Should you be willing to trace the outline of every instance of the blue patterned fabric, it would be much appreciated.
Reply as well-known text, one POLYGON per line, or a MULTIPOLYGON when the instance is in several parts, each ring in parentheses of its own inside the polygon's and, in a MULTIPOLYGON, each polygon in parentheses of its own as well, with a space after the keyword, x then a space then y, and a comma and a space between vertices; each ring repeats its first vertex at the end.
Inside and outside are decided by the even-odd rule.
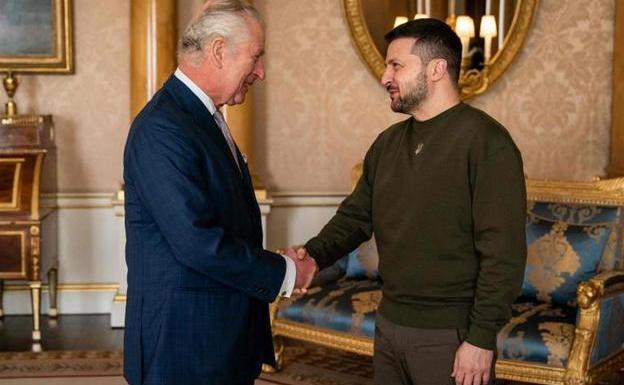
POLYGON ((378 270, 378 265, 379 257, 374 236, 368 241, 363 243, 356 249, 349 254, 346 269, 346 277, 354 279, 379 279, 378 270))
POLYGON ((343 279, 334 283, 319 287, 311 288, 305 296, 289 298, 281 303, 278 312, 278 318, 297 322, 325 329, 344 332, 355 335, 373 337, 374 333, 375 312, 381 298, 381 282, 376 280, 353 280, 343 279))
POLYGON ((362 263, 362 259, 360 253, 360 249, 356 249, 347 255, 346 272, 345 277, 352 279, 378 279, 378 270, 369 268, 362 263))
POLYGON ((619 265, 621 258, 621 219, 620 208, 601 206, 587 206, 534 202, 529 204, 526 229, 528 251, 527 264, 521 295, 542 301, 575 306, 576 290, 579 283, 588 279, 603 270, 611 270, 619 265))
POLYGON ((597 332, 597 338, 591 358, 591 364, 592 366, 616 352, 624 349, 624 294, 603 299, 600 311, 600 317, 597 332))
POLYGON ((522 296, 518 301, 512 305, 512 319, 502 328, 497 337, 497 347, 500 359, 504 359, 543 364, 555 367, 566 367, 573 340, 577 313, 577 309, 568 306, 537 302, 522 296))

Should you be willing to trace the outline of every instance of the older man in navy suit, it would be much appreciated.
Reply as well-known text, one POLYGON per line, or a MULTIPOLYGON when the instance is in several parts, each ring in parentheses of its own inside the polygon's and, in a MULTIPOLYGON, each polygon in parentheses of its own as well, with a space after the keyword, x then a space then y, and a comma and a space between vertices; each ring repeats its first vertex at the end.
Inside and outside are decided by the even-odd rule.
POLYGON ((126 317, 124 374, 130 385, 235 385, 252 384, 263 363, 274 364, 274 358, 267 305, 279 295, 288 296, 294 290, 305 290, 317 268, 314 259, 299 261, 263 249, 260 212, 255 198, 248 169, 219 110, 220 106, 242 103, 248 88, 257 80, 264 79, 264 32, 257 10, 239 0, 214 0, 207 3, 185 32, 178 53, 179 65, 176 71, 135 119, 130 130, 124 156, 124 167, 128 278, 128 297, 126 317))

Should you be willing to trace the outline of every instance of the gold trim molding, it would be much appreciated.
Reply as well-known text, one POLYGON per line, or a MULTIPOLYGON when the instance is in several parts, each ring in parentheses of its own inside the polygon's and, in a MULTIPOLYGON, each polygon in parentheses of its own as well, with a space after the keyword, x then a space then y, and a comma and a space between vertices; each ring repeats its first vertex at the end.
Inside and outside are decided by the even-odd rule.
MULTIPOLYGON (((528 33, 536 9, 538 4, 538 0, 522 0, 518 7, 518 11, 514 17, 502 50, 498 51, 483 71, 472 70, 461 74, 460 78, 461 98, 466 99, 478 95, 486 91, 504 72, 509 66, 521 48, 528 33)), ((375 45, 365 22, 360 0, 343 0, 344 13, 347 20, 353 41, 360 55, 373 75, 379 80, 382 76, 385 66, 383 57, 375 45)))
POLYGON ((14 116, 2 115, 0 122, 3 125, 30 125, 43 124, 45 120, 44 116, 38 115, 16 115, 14 116))
POLYGON ((612 98, 611 140, 610 155, 610 162, 606 169, 608 176, 624 176, 624 111, 621 106, 624 105, 624 2, 620 1, 615 1, 615 13, 613 67, 613 76, 612 85, 613 89, 612 98))
MULTIPOLYGON (((57 289, 58 291, 73 292, 86 292, 117 291, 121 285, 113 283, 66 283, 64 284, 58 284, 57 289)), ((8 284, 4 286, 4 291, 30 291, 30 287, 28 283, 22 284, 8 284)), ((45 284, 41 286, 43 292, 49 291, 49 285, 45 284)))
POLYGON ((273 330, 273 334, 281 336, 310 342, 324 346, 363 355, 373 356, 373 338, 355 336, 345 333, 332 331, 325 329, 321 329, 298 323, 280 319, 275 319, 272 326, 273 330))
POLYGON ((586 204, 592 204, 614 206, 624 206, 624 177, 616 178, 586 182, 555 181, 527 179, 527 197, 529 201, 545 201, 561 203, 586 204))
POLYGON ((50 55, 36 55, 2 56, 0 64, 0 72, 5 72, 12 71, 15 73, 59 73, 64 74, 73 73, 74 69, 73 44, 73 0, 55 0, 51 2, 53 8, 53 18, 52 29, 55 51, 50 55))

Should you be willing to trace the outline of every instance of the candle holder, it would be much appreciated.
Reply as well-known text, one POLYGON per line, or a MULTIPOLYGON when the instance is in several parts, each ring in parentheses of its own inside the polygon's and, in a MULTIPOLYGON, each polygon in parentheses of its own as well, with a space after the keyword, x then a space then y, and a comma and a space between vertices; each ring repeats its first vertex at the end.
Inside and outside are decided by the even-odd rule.
POLYGON ((13 116, 17 115, 17 107, 13 97, 18 86, 18 82, 16 77, 14 76, 12 71, 8 71, 3 80, 3 85, 9 99, 5 104, 5 112, 7 116, 13 116))
POLYGON ((457 18, 455 14, 450 14, 446 19, 445 21, 448 26, 452 29, 455 30, 456 24, 456 20, 457 18))

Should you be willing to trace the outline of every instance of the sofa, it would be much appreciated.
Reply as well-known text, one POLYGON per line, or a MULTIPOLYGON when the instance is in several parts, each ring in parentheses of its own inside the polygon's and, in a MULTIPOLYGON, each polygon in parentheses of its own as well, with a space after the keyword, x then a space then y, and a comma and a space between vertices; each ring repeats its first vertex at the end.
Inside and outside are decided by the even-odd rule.
MULTIPOLYGON (((571 182, 527 180, 528 206, 526 224, 528 255, 522 290, 512 307, 512 319, 498 332, 497 343, 498 359, 495 367, 496 379, 542 384, 594 384, 623 383, 618 377, 624 364, 624 178, 585 182, 571 182)), ((270 306, 278 371, 283 361, 284 338, 295 339, 372 357, 376 308, 381 298, 381 283, 377 277, 374 244, 365 244, 331 266, 321 271, 315 280, 315 284, 305 295, 279 299, 270 306)))

